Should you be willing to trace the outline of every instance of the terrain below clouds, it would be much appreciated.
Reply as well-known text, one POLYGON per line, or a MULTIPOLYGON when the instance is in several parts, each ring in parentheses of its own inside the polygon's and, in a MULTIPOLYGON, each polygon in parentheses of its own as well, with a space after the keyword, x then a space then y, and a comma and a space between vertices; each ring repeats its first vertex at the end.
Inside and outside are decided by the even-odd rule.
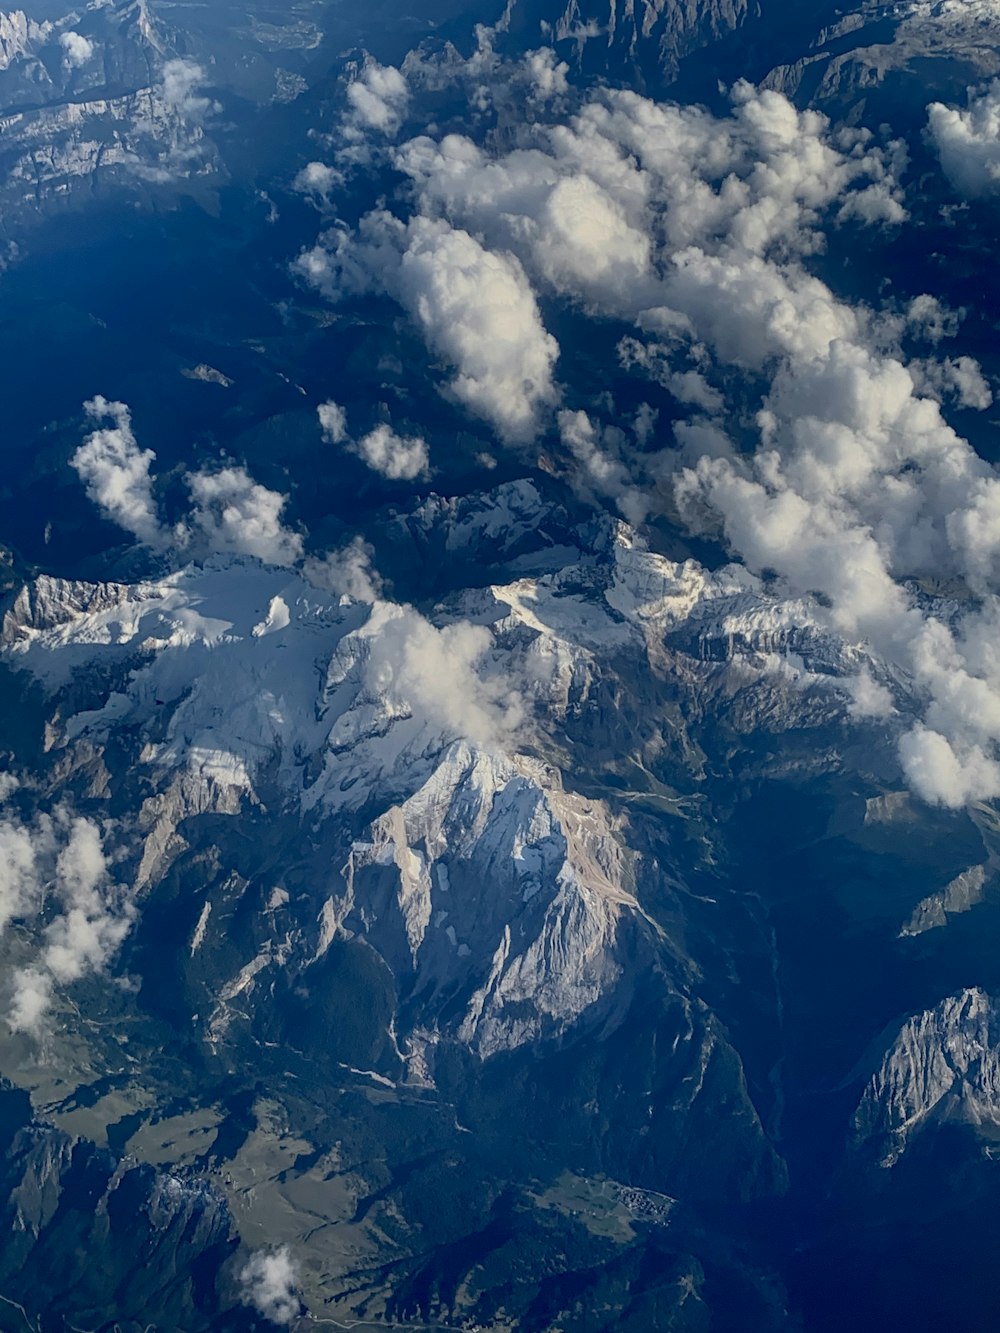
POLYGON ((343 1326, 554 1333, 775 1333, 994 1326, 996 1222, 1000 728, 995 291, 991 254, 1000 152, 994 4, 807 6, 558 3, 394 6, 115 3, 0 15, 0 311, 8 447, 0 461, 0 949, 4 1006, 0 1032, 0 1327, 238 1330, 343 1326))

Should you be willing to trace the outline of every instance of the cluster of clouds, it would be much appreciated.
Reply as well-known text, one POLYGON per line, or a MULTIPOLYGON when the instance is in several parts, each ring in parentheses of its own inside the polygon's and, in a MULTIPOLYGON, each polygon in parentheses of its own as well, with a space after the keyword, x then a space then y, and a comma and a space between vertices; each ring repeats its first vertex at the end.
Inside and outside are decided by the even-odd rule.
POLYGON ((505 108, 510 116, 521 117, 526 107, 533 113, 548 105, 561 105, 569 91, 567 63, 558 60, 551 47, 530 51, 514 64, 501 60, 492 47, 493 30, 479 25, 477 50, 468 58, 462 58, 450 44, 434 52, 417 49, 409 53, 402 68, 382 65, 370 55, 346 84, 346 109, 332 134, 312 136, 326 143, 335 164, 315 159, 297 173, 292 186, 324 210, 330 207, 333 194, 350 170, 382 159, 391 142, 397 138, 410 112, 416 94, 432 94, 459 84, 463 87, 471 120, 478 121, 505 108))
POLYGON ((184 477, 191 497, 191 510, 181 522, 172 526, 163 523, 154 492, 153 451, 139 447, 127 405, 98 396, 84 404, 88 416, 98 424, 70 460, 85 486, 88 495, 105 516, 151 549, 184 551, 196 556, 213 552, 253 556, 268 564, 289 566, 302 559, 303 538, 281 522, 288 498, 255 482, 243 468, 232 466, 216 471, 197 470, 184 477))
MULTIPOLYGON (((351 230, 332 230, 299 259, 298 273, 332 298, 374 286, 394 297, 421 330, 431 352, 451 369, 444 390, 513 444, 555 427, 581 490, 611 500, 631 522, 640 521, 666 489, 690 529, 717 537, 754 572, 777 576, 791 595, 811 597, 833 631, 869 645, 910 677, 920 716, 900 726, 899 758, 909 783, 923 798, 951 806, 1000 794, 1000 667, 988 647, 1000 625, 1000 477, 945 420, 942 403, 983 410, 993 393, 975 360, 936 354, 959 320, 928 295, 901 311, 879 311, 839 298, 810 268, 831 227, 895 227, 906 221, 903 146, 877 143, 866 130, 835 128, 817 111, 799 112, 780 94, 739 84, 726 118, 612 89, 593 94, 566 119, 523 126, 518 146, 506 151, 463 134, 422 135, 389 149, 392 164, 411 184, 399 216, 379 207, 351 230), (631 433, 569 406, 554 376, 560 349, 543 324, 539 295, 556 296, 586 317, 631 324, 620 345, 622 367, 652 376, 688 411, 655 454, 647 446, 658 429, 651 409, 639 414, 631 433), (963 591, 956 601, 931 595, 944 578, 963 591), (901 348, 921 339, 934 354, 909 360, 901 348), (747 439, 746 386, 760 394, 747 439)), ((993 89, 961 113, 931 108, 931 131, 948 167, 946 143, 996 144, 997 95, 993 89)), ((892 700, 857 683, 854 713, 889 715, 892 700)))
POLYGON ((287 1245, 272 1251, 256 1251, 240 1271, 243 1303, 251 1307, 271 1323, 280 1326, 288 1326, 300 1313, 301 1303, 297 1293, 297 1269, 287 1245))
POLYGON ((40 943, 34 962, 14 971, 10 979, 7 1021, 12 1030, 39 1033, 57 987, 106 970, 135 921, 136 909, 125 888, 113 881, 99 826, 88 818, 76 817, 64 806, 58 806, 51 814, 40 814, 32 825, 24 824, 13 812, 0 816, 0 934, 17 922, 40 943))
POLYGON ((799 113, 781 95, 740 85, 734 92, 734 114, 723 122, 698 109, 661 105, 626 91, 607 91, 589 101, 566 122, 532 127, 533 144, 500 155, 459 134, 411 139, 391 151, 392 164, 412 182, 412 208, 405 220, 380 208, 364 218, 354 234, 336 228, 298 258, 298 274, 330 297, 371 286, 388 291, 407 311, 436 355, 455 370, 446 391, 510 442, 532 440, 559 400, 555 377, 559 346, 543 325, 536 288, 568 298, 592 313, 692 329, 682 306, 698 303, 699 289, 707 286, 703 307, 726 282, 735 301, 756 303, 759 314, 785 319, 786 332, 815 304, 817 284, 801 274, 790 309, 775 309, 789 293, 767 289, 764 253, 780 246, 802 253, 821 246, 819 223, 833 208, 839 221, 899 222, 905 215, 894 171, 900 150, 882 150, 858 130, 834 135, 818 113, 799 113), (737 263, 720 272, 725 252, 757 261, 745 276, 737 263))
POLYGON ((415 480, 428 477, 430 467, 428 447, 423 437, 399 435, 388 423, 379 424, 365 435, 356 440, 351 440, 348 433, 346 413, 342 407, 332 400, 319 405, 317 411, 323 438, 329 443, 336 445, 344 444, 371 469, 388 480, 415 480))
MULTIPOLYGON (((522 700, 490 658, 494 640, 488 628, 461 620, 438 628, 412 607, 383 601, 381 580, 372 566, 373 549, 358 536, 341 550, 321 556, 305 556, 302 538, 280 521, 286 498, 257 484, 239 467, 187 474, 192 508, 182 521, 171 526, 162 522, 154 492, 153 451, 140 449, 126 405, 97 397, 85 406, 96 426, 71 460, 101 512, 153 550, 183 557, 211 552, 253 556, 269 564, 299 567, 305 580, 323 591, 373 605, 363 636, 367 641, 363 683, 371 698, 395 716, 412 716, 439 734, 489 746, 510 733, 523 717, 522 700)), ((392 480, 425 475, 429 463, 424 440, 400 436, 383 424, 356 441, 349 438, 346 414, 338 404, 329 401, 318 408, 319 425, 328 442, 347 445, 371 467, 392 480)))
POLYGON ((347 106, 333 135, 323 136, 332 150, 335 165, 319 160, 311 161, 298 172, 293 182, 293 189, 307 197, 323 211, 330 207, 334 191, 344 182, 346 170, 373 162, 379 144, 392 140, 400 131, 410 106, 410 86, 403 72, 392 66, 384 66, 370 56, 347 85, 346 94, 347 106))

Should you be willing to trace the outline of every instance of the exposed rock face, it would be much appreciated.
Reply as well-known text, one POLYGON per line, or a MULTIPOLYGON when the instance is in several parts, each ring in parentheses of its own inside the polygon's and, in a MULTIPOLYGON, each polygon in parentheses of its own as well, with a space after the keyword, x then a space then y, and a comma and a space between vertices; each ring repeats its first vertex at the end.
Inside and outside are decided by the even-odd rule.
POLYGON ((958 4, 926 2, 890 5, 868 0, 846 15, 838 16, 816 32, 809 51, 791 63, 777 66, 763 82, 800 100, 812 100, 822 104, 855 104, 877 92, 891 76, 909 72, 922 83, 920 110, 935 92, 960 93, 968 83, 1000 73, 997 38, 1000 28, 1000 12, 993 0, 964 0, 958 4))
POLYGON ((27 18, 23 11, 16 10, 8 13, 0 13, 0 71, 8 69, 13 62, 28 53, 37 44, 44 42, 51 31, 52 26, 49 22, 40 24, 27 18))
POLYGON ((980 989, 970 989, 942 1001, 937 1007, 906 1021, 884 1056, 882 1064, 870 1082, 853 1120, 856 1142, 877 1152, 886 1166, 897 1160, 919 1129, 932 1122, 952 1121, 987 1127, 1000 1126, 1000 1013, 994 999, 980 989))
POLYGON ((33 1309, 38 1295, 21 1274, 38 1265, 59 1275, 50 1284, 42 1328, 54 1327, 62 1314, 84 1315, 96 1322, 108 1318, 108 1293, 114 1291, 114 1316, 123 1327, 137 1326, 151 1303, 180 1326, 199 1331, 217 1327, 216 1281, 236 1242, 226 1200, 203 1179, 187 1173, 159 1172, 137 1161, 119 1162, 114 1154, 32 1119, 24 1095, 0 1088, 0 1140, 4 1153, 0 1170, 0 1214, 7 1237, 0 1260, 0 1278, 6 1310, 33 1309), (103 1257, 99 1266, 90 1260, 98 1249, 103 1257), (151 1270, 157 1273, 152 1293, 149 1278, 151 1270), (204 1275, 200 1290, 196 1275, 200 1269, 204 1275))
POLYGON ((949 882, 944 889, 921 902, 900 932, 904 936, 914 936, 946 925, 950 916, 966 913, 984 900, 988 883, 993 867, 984 864, 971 867, 949 882))
POLYGON ((608 64, 618 72, 658 70, 666 79, 675 75, 681 58, 739 28, 750 17, 760 13, 758 0, 569 0, 562 6, 541 0, 510 0, 502 28, 520 31, 541 30, 557 42, 573 46, 578 62, 590 57, 584 49, 592 43, 597 50, 605 48, 608 64))
POLYGON ((443 999, 454 1012, 459 995, 463 1006, 453 1021, 456 1036, 482 1057, 563 1033, 614 991, 623 975, 632 929, 621 938, 621 917, 639 915, 638 904, 626 885, 635 879, 621 832, 603 805, 562 791, 558 774, 527 758, 477 753, 460 743, 448 749, 432 778, 400 806, 379 817, 370 828, 370 842, 355 844, 348 860, 345 898, 332 908, 339 922, 365 932, 399 976, 411 971, 422 1029, 432 1025, 443 999))

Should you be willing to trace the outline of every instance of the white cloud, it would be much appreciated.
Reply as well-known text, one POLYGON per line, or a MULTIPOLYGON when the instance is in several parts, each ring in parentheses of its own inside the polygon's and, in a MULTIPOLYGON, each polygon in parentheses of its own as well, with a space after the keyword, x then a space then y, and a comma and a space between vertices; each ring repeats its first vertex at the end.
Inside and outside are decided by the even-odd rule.
POLYGON ((908 331, 936 345, 945 339, 956 336, 965 310, 952 310, 932 295, 925 293, 911 299, 906 312, 906 326, 908 331))
POLYGON ((293 187, 297 192, 308 195, 324 203, 328 203, 335 188, 343 182, 342 172, 317 160, 309 163, 298 172, 293 182, 293 187))
POLYGON ((130 412, 125 404, 98 396, 85 404, 86 413, 96 421, 109 420, 114 424, 96 429, 72 457, 72 465, 85 483, 88 496, 101 510, 105 516, 146 544, 155 547, 163 546, 165 539, 159 522, 153 497, 150 467, 155 458, 153 451, 140 449, 132 429, 130 412))
POLYGON ((95 51, 94 43, 83 35, 74 31, 66 31, 61 34, 59 40, 64 52, 64 62, 67 67, 72 69, 81 67, 89 62, 93 58, 95 51))
POLYGON ((381 578, 372 566, 373 548, 359 537, 355 537, 345 548, 321 557, 309 557, 303 564, 303 575, 313 586, 341 597, 346 597, 353 601, 371 603, 377 600, 381 592, 381 578))
POLYGON ((341 280, 349 286, 365 281, 386 285, 419 326, 433 351, 456 369, 448 392, 472 413, 488 421, 508 441, 527 441, 535 435, 541 414, 555 399, 552 374, 559 347, 545 330, 531 286, 517 258, 488 250, 471 235, 442 221, 418 217, 407 227, 385 214, 371 215, 358 239, 336 253, 324 248, 300 259, 299 271, 323 290, 335 293, 341 280))
POLYGON ((363 143, 371 133, 390 138, 397 134, 408 109, 410 94, 406 78, 400 70, 392 66, 383 66, 370 59, 347 89, 348 111, 344 118, 343 133, 346 140, 353 144, 363 143))
POLYGON ((528 440, 535 434, 540 410, 553 400, 552 370, 558 351, 556 342, 544 329, 532 289, 519 263, 513 257, 489 252, 467 232, 420 217, 411 224, 398 270, 398 295, 436 352, 457 368, 450 390, 467 409, 491 422, 503 438, 514 441, 528 440))
POLYGON ((211 117, 222 110, 221 104, 198 91, 207 81, 206 71, 195 61, 185 58, 175 58, 166 62, 149 97, 145 114, 137 118, 135 124, 136 133, 143 138, 143 152, 131 157, 131 166, 137 175, 154 183, 165 183, 190 175, 204 167, 208 153, 205 129, 211 117))
POLYGON ((346 415, 343 408, 331 400, 320 404, 317 409, 317 413, 323 437, 328 442, 334 444, 341 444, 347 437, 347 430, 346 415))
POLYGON ((203 471, 189 474, 186 480, 194 503, 191 514, 178 531, 179 541, 205 544, 211 551, 253 556, 268 564, 289 565, 301 559, 303 552, 302 537, 281 524, 281 516, 287 502, 287 497, 256 483, 242 467, 229 467, 216 472, 203 471))
POLYGON ((297 1269, 287 1246, 268 1252, 259 1251, 252 1255, 239 1274, 243 1286, 242 1301, 257 1310, 264 1318, 277 1325, 288 1325, 300 1313, 301 1303, 296 1293, 297 1269))
POLYGON ((436 730, 485 746, 495 745, 519 723, 523 712, 520 697, 503 677, 490 669, 488 657, 493 641, 488 628, 462 621, 438 629, 411 607, 398 607, 382 604, 370 625, 371 647, 364 674, 369 688, 396 709, 410 709, 436 730))
POLYGON ((199 90, 207 81, 207 73, 197 62, 186 58, 175 58, 166 62, 161 72, 161 89, 164 102, 170 110, 192 122, 201 123, 212 113, 222 109, 213 99, 200 95, 199 90))
POLYGON ((45 929, 47 945, 43 955, 44 964, 56 981, 67 983, 101 970, 117 951, 134 921, 134 907, 111 882, 100 832, 91 820, 76 818, 70 826, 69 840, 59 853, 56 868, 56 887, 63 911, 45 929))
POLYGON ((34 842, 29 830, 16 821, 6 818, 0 821, 0 934, 11 921, 34 913, 40 907, 42 890, 34 842))
POLYGON ((978 95, 970 94, 967 109, 963 110, 936 102, 928 105, 928 137, 940 160, 943 171, 957 191, 966 196, 975 197, 988 195, 1000 188, 1000 81, 994 81, 986 91, 978 95))
POLYGON ((38 952, 33 962, 13 973, 7 1020, 12 1029, 37 1032, 51 1002, 56 984, 66 985, 106 969, 133 925, 137 912, 125 888, 111 879, 100 830, 92 820, 73 816, 61 805, 50 815, 41 815, 31 827, 9 817, 0 821, 0 930, 14 919, 37 931, 38 952))
POLYGON ((928 802, 956 808, 975 800, 1000 795, 1000 766, 978 746, 965 747, 960 753, 944 735, 919 724, 903 737, 900 744, 900 757, 907 780, 915 792, 928 802))
POLYGON ((36 1034, 41 1031, 46 1015, 52 1003, 53 985, 51 975, 37 968, 31 967, 17 970, 12 979, 12 990, 7 1022, 12 1031, 36 1034))
POLYGON ((353 450, 369 467, 387 479, 398 480, 413 480, 427 475, 429 468, 429 457, 426 443, 422 438, 400 436, 389 425, 381 424, 355 443, 353 450))
POLYGON ((647 518, 650 507, 648 497, 633 481, 630 471, 620 456, 626 446, 624 433, 616 428, 596 426, 586 412, 563 410, 558 415, 560 439, 581 466, 575 478, 578 487, 613 500, 624 517, 637 526, 647 518))
POLYGON ((961 407, 982 411, 987 409, 993 404, 993 394, 978 362, 968 355, 952 359, 930 360, 910 363, 909 369, 915 383, 920 391, 941 401, 953 400, 961 407))
POLYGON ((844 682, 852 700, 848 710, 851 716, 858 718, 867 718, 882 719, 890 717, 895 712, 892 694, 888 687, 874 679, 869 669, 865 669, 858 675, 844 682))
POLYGON ((569 91, 567 76, 570 68, 566 62, 557 60, 555 53, 551 47, 545 47, 527 52, 522 59, 522 67, 529 81, 533 101, 545 102, 564 97, 569 91))

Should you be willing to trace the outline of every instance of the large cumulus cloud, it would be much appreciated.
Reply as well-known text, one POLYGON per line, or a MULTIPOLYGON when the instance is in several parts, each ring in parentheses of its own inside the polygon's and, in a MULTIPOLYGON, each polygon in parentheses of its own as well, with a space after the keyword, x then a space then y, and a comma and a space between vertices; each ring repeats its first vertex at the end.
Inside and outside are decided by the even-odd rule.
POLYGON ((928 107, 928 137, 939 158, 944 172, 958 192, 969 197, 978 197, 995 193, 1000 187, 1000 81, 995 81, 984 92, 970 96, 968 106, 963 109, 935 102, 928 107))
POLYGON ((553 368, 559 351, 555 339, 545 330, 532 287, 519 260, 513 254, 487 249, 473 234, 442 219, 418 215, 406 224, 384 211, 367 216, 356 239, 339 235, 300 256, 296 268, 306 280, 333 297, 350 288, 381 286, 397 299, 420 329, 432 351, 453 369, 447 391, 469 411, 492 424, 502 438, 513 443, 535 437, 543 410, 554 402, 553 368))

